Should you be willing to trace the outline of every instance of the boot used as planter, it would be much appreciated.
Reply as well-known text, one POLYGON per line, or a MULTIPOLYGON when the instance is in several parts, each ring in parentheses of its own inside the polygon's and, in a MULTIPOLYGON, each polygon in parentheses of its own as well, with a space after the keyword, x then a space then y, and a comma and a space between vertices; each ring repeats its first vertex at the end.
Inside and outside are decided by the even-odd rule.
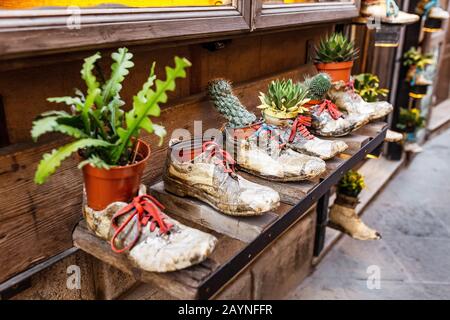
POLYGON ((321 175, 326 169, 326 164, 322 159, 297 152, 286 146, 282 136, 282 131, 275 127, 264 123, 252 136, 246 139, 235 139, 234 129, 226 126, 226 150, 231 153, 236 161, 237 166, 242 170, 265 179, 275 181, 298 181, 311 179, 321 175))
POLYGON ((371 17, 376 19, 380 19, 381 23, 396 24, 400 24, 404 25, 413 23, 418 21, 420 19, 419 15, 407 13, 399 10, 399 8, 395 1, 396 0, 362 0, 361 5, 361 15, 367 17, 371 17))
POLYGON ((183 269, 201 262, 211 254, 215 247, 217 240, 214 236, 186 226, 163 214, 164 206, 151 196, 147 195, 145 186, 141 185, 138 196, 129 203, 123 202, 115 202, 110 204, 103 210, 97 211, 84 204, 83 209, 83 214, 89 228, 99 237, 111 243, 112 251, 118 254, 126 254, 134 266, 143 270, 151 272, 168 272, 183 269))
POLYGON ((327 160, 344 151, 348 148, 347 144, 343 141, 339 140, 326 140, 316 137, 310 133, 308 128, 311 126, 311 117, 307 116, 298 116, 295 121, 291 121, 288 126, 279 129, 283 131, 283 139, 287 142, 287 146, 296 151, 302 153, 321 158, 323 160, 327 160))
POLYGON ((340 180, 337 186, 337 197, 329 213, 329 219, 328 226, 334 228, 347 234, 355 239, 362 240, 376 240, 381 239, 381 235, 376 231, 366 226, 359 217, 355 210, 356 207, 359 201, 358 196, 365 186, 363 176, 357 172, 349 170, 340 180))
POLYGON ((445 21, 449 19, 449 12, 441 8, 438 0, 423 0, 418 3, 416 8, 416 12, 425 20, 423 28, 423 32, 436 32, 442 30, 443 25, 445 21))
POLYGON ((367 226, 359 217, 355 210, 358 203, 358 198, 346 196, 338 193, 336 200, 330 210, 328 226, 345 233, 355 239, 360 240, 377 240, 381 239, 381 235, 375 230, 367 226))
POLYGON ((316 135, 327 137, 338 137, 347 135, 363 126, 369 122, 369 119, 367 115, 355 114, 348 114, 343 112, 330 100, 325 99, 318 105, 314 106, 311 110, 312 123, 311 130, 316 135))
POLYGON ((258 216, 275 209, 279 206, 280 198, 279 194, 271 188, 259 185, 249 181, 238 175, 235 170, 235 162, 231 155, 222 148, 219 143, 212 141, 204 141, 198 139, 177 142, 173 142, 168 151, 168 155, 163 178, 166 191, 182 197, 188 196, 196 198, 210 205, 217 210, 225 214, 235 216, 258 216))
POLYGON ((374 121, 383 118, 393 111, 393 106, 389 103, 385 101, 370 102, 366 102, 360 95, 355 92, 353 85, 353 81, 347 83, 341 82, 335 82, 328 93, 329 97, 334 101, 338 108, 344 110, 349 114, 368 116, 369 121, 374 121))
POLYGON ((341 33, 335 33, 325 39, 322 39, 319 45, 316 49, 315 65, 318 71, 326 73, 331 77, 332 81, 343 81, 347 82, 350 80, 351 70, 353 65, 353 61, 357 59, 359 54, 359 49, 354 47, 354 42, 349 40, 341 33))
POLYGON ((143 129, 160 137, 161 142, 166 133, 163 127, 152 122, 148 116, 160 115, 159 104, 167 102, 167 91, 174 90, 176 79, 186 77, 185 69, 191 65, 186 59, 175 57, 175 68, 166 67, 166 81, 159 80, 155 83, 154 66, 147 81, 133 99, 133 106, 127 111, 121 109, 125 104, 119 95, 124 79, 134 65, 132 61, 133 55, 125 48, 121 48, 110 56, 114 62, 111 66, 111 77, 100 82, 93 72, 97 62, 102 56, 98 53, 85 59, 81 73, 88 89, 85 94, 79 93, 74 97, 49 98, 49 102, 65 103, 72 111, 52 111, 42 114, 33 124, 31 134, 34 139, 47 132, 65 133, 76 140, 44 156, 37 169, 35 176, 35 182, 42 185, 60 165, 62 161, 77 151, 83 160, 79 166, 83 171, 88 206, 95 210, 102 210, 111 203, 118 201, 129 202, 136 195, 145 166, 150 156, 150 146, 142 140, 137 139, 143 129))

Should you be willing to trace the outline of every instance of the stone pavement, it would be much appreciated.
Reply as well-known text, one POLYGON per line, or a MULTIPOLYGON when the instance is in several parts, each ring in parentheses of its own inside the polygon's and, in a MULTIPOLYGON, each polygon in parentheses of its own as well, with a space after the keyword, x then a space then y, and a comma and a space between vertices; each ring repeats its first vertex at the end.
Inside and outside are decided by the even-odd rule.
POLYGON ((423 153, 417 155, 408 168, 402 169, 367 208, 363 216, 365 222, 379 231, 383 237, 381 241, 367 242, 358 241, 345 236, 328 254, 317 267, 316 271, 298 287, 288 294, 287 299, 450 299, 450 129, 425 144, 423 153), (378 282, 369 281, 370 290, 367 283, 369 275, 375 276, 378 270, 380 275, 379 289, 373 288, 378 282))

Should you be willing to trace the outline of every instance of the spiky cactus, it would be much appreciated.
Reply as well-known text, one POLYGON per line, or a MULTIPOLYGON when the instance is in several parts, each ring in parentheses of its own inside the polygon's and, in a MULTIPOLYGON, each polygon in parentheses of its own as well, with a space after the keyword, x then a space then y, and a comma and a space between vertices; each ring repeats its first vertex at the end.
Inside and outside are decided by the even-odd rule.
POLYGON ((320 73, 312 77, 307 77, 304 82, 304 85, 308 88, 309 94, 308 93, 308 98, 315 100, 322 100, 325 95, 331 87, 332 82, 331 78, 328 74, 324 73, 320 73))
POLYGON ((223 79, 217 79, 210 81, 208 88, 209 97, 211 101, 217 109, 229 122, 229 126, 233 128, 241 127, 249 125, 255 122, 257 118, 255 114, 250 112, 243 106, 239 100, 233 93, 231 83, 223 79))

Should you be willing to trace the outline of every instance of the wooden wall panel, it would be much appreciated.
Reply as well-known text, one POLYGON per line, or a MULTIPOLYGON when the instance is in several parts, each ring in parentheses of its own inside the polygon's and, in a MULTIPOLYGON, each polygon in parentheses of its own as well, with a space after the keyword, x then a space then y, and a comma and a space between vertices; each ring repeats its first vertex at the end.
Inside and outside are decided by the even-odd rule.
MULTIPOLYGON (((46 97, 70 94, 75 86, 82 86, 79 74, 81 60, 63 63, 0 73, 0 93, 3 97, 8 129, 12 145, 0 149, 0 243, 0 283, 21 271, 72 246, 71 232, 75 224, 81 217, 81 197, 82 183, 81 174, 76 167, 77 162, 75 158, 68 159, 46 185, 38 186, 33 183, 34 172, 42 154, 61 144, 61 140, 52 139, 47 143, 34 144, 30 142, 29 132, 32 120, 40 113, 56 107, 45 102, 46 97)), ((179 81, 169 105, 163 107, 161 117, 156 121, 164 124, 169 133, 162 147, 157 147, 156 137, 144 136, 152 145, 152 156, 144 176, 145 184, 159 180, 166 156, 166 147, 172 130, 183 127, 193 132, 194 121, 203 120, 203 130, 210 128, 220 128, 224 120, 207 101, 203 92, 210 78, 225 77, 241 85, 235 92, 250 109, 254 109, 258 102, 258 92, 264 90, 271 79, 281 77, 299 79, 301 75, 300 67, 306 59, 306 40, 317 39, 328 30, 316 28, 307 32, 298 30, 274 34, 237 38, 226 49, 213 52, 208 51, 199 44, 151 51, 139 50, 135 57, 136 66, 124 85, 123 97, 129 102, 132 96, 140 87, 147 76, 150 63, 155 59, 158 64, 158 74, 166 64, 171 64, 174 54, 185 56, 194 63, 187 78, 179 81), (253 81, 265 75, 271 76, 259 81, 253 81)), ((304 68, 302 72, 313 73, 304 68)), ((102 62, 103 67, 109 63, 102 62)))

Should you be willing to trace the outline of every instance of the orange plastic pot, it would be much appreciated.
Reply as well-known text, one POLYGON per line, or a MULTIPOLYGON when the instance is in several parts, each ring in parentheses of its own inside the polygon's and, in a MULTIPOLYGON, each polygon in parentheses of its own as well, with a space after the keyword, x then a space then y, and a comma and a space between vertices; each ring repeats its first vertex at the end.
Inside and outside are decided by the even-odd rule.
POLYGON ((103 210, 110 204, 117 201, 130 202, 138 193, 139 188, 142 176, 147 162, 150 157, 150 146, 144 140, 139 139, 137 154, 138 161, 131 165, 111 167, 109 170, 96 168, 90 165, 85 165, 82 170, 83 174, 88 206, 95 210, 103 210))
POLYGON ((352 65, 353 67, 353 61, 349 61, 345 62, 325 63, 319 63, 315 65, 317 69, 319 72, 323 72, 329 74, 333 82, 338 81, 343 81, 347 82, 350 80, 352 65))

